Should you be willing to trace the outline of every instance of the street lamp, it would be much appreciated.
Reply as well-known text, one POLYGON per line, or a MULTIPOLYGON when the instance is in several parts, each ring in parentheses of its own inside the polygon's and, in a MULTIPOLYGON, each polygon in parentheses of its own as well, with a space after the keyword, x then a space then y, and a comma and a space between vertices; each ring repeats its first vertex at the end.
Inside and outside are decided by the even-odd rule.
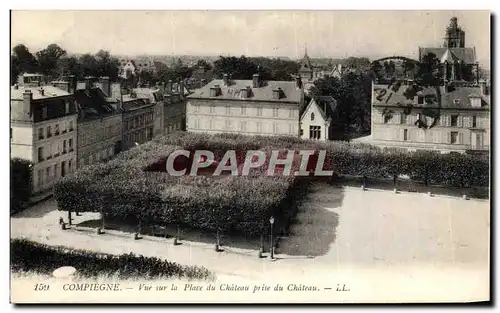
POLYGON ((271 217, 269 220, 271 226, 270 235, 271 235, 270 242, 271 243, 270 250, 270 258, 273 259, 274 259, 274 252, 273 235, 273 231, 274 217, 271 217))

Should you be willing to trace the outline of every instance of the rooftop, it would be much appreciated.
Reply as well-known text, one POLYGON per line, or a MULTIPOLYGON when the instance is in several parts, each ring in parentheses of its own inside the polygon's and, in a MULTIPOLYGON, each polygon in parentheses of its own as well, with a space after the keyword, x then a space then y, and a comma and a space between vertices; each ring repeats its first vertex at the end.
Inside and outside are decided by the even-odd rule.
POLYGON ((476 57, 475 48, 424 48, 420 47, 419 50, 419 59, 422 59, 426 54, 431 53, 435 54, 438 59, 442 62, 446 61, 450 62, 457 61, 462 61, 466 64, 476 64, 476 57))
POLYGON ((58 97, 69 96, 69 93, 59 88, 48 85, 44 85, 40 87, 30 87, 18 86, 16 90, 16 86, 11 86, 11 100, 23 100, 23 93, 26 91, 31 91, 33 96, 33 100, 48 99, 58 97), (40 91, 43 89, 43 96, 40 91))
POLYGON ((262 81, 260 88, 251 88, 253 85, 253 80, 231 80, 230 86, 224 86, 223 80, 214 80, 203 87, 195 90, 188 98, 205 99, 225 99, 245 101, 255 101, 278 102, 294 102, 299 103, 301 100, 302 90, 296 88, 296 82, 292 81, 262 81), (210 97, 210 89, 218 85, 221 89, 220 95, 215 97, 210 97), (249 85, 252 92, 248 98, 240 98, 240 91, 247 88, 249 85), (282 90, 282 95, 280 99, 273 99, 273 91, 279 88, 282 90))

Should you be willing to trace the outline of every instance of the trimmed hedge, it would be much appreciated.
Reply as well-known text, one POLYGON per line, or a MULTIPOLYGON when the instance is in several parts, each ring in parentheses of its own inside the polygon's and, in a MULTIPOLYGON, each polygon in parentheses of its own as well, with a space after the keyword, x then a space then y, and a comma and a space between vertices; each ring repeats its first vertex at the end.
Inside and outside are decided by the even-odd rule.
MULTIPOLYGON (((228 175, 219 177, 192 176, 172 177, 164 171, 166 159, 174 150, 184 149, 192 151, 199 149, 212 151, 219 162, 227 150, 235 150, 240 163, 247 150, 263 150, 268 157, 273 149, 303 149, 327 151, 324 169, 333 171, 338 175, 361 176, 374 179, 395 179, 402 174, 429 184, 460 187, 489 186, 489 163, 486 157, 457 154, 441 154, 433 152, 400 152, 393 149, 381 149, 370 145, 341 142, 323 142, 304 140, 293 137, 272 137, 223 134, 214 135, 180 132, 151 141, 122 153, 108 163, 89 166, 60 180, 54 187, 54 195, 59 205, 59 209, 83 212, 104 212, 107 217, 131 220, 147 225, 177 224, 186 227, 212 231, 219 230, 240 233, 251 236, 259 235, 269 227, 268 218, 274 215, 277 219, 277 226, 285 231, 294 210, 291 206, 298 201, 307 187, 307 177, 286 176, 280 175, 269 177, 265 176, 269 159, 261 168, 252 170, 251 176, 245 177, 228 175)), ((295 159, 292 172, 298 169, 301 160, 295 159)))
POLYGON ((24 209, 25 205, 29 200, 32 194, 32 164, 30 161, 18 158, 14 158, 10 160, 10 213, 13 214, 18 212, 24 209))
POLYGON ((116 275, 119 279, 134 278, 143 278, 148 279, 169 278, 174 277, 201 280, 214 278, 213 273, 202 267, 188 266, 184 266, 152 257, 137 256, 131 253, 119 255, 114 255, 67 248, 62 246, 50 246, 23 239, 11 239, 11 270, 17 272, 22 272, 33 271, 40 274, 51 275, 54 270, 63 266, 72 266, 76 268, 80 276, 92 278, 104 275, 116 275))

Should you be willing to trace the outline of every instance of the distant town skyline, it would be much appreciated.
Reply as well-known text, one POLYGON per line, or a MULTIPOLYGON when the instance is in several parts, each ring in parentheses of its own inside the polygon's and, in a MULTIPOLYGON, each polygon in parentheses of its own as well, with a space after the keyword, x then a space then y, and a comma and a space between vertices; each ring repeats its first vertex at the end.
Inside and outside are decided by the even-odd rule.
POLYGON ((94 53, 101 49, 108 50, 113 55, 185 55, 208 56, 231 55, 301 58, 306 46, 310 58, 344 58, 352 56, 373 58, 396 55, 418 58, 418 47, 441 47, 445 30, 451 17, 457 17, 459 26, 466 32, 466 47, 474 46, 479 63, 486 68, 490 68, 490 12, 486 11, 12 11, 11 28, 11 45, 25 44, 33 53, 55 42, 70 53, 94 53))

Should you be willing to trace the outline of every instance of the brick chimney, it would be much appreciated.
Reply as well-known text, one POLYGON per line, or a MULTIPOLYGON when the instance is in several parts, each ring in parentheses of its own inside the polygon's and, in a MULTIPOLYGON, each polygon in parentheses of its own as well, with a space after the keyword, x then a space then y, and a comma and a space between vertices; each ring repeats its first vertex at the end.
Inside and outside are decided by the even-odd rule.
POLYGON ((229 77, 227 73, 224 73, 223 76, 223 80, 224 86, 228 86, 229 84, 229 77))
POLYGON ((23 110, 26 114, 30 114, 31 112, 31 103, 33 99, 33 95, 31 91, 32 90, 26 89, 23 93, 23 110))
POLYGON ((257 73, 253 75, 253 88, 259 88, 261 83, 260 77, 261 76, 257 73))
POLYGON ((107 97, 110 97, 111 95, 111 87, 109 79, 109 77, 100 77, 99 80, 98 85, 103 92, 104 92, 107 97))

